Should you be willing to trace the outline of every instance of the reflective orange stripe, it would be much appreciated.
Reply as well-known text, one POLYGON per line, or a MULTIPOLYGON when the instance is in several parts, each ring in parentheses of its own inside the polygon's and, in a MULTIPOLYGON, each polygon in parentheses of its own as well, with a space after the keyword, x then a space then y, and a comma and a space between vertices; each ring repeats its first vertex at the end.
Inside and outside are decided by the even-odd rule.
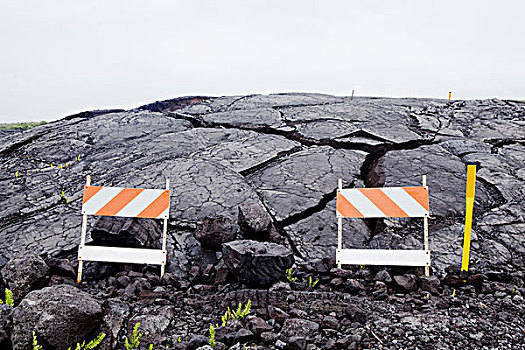
POLYGON ((85 186, 84 189, 83 200, 83 204, 85 203, 99 191, 104 187, 96 186, 85 186))
POLYGON ((140 213, 136 217, 143 218, 153 218, 157 217, 169 207, 169 190, 166 190, 140 213))
POLYGON ((429 204, 428 191, 425 187, 419 186, 421 187, 401 187, 424 208, 428 211, 429 211, 429 204))
POLYGON ((360 212, 342 195, 338 192, 337 194, 336 207, 337 212, 338 212, 345 217, 359 217, 364 218, 364 215, 360 212))
POLYGON ((98 211, 95 215, 114 216, 123 208, 127 205, 136 197, 143 191, 143 189, 131 188, 124 188, 112 199, 98 211))
POLYGON ((380 189, 376 188, 371 188, 361 189, 360 187, 359 191, 364 195, 382 212, 388 217, 408 217, 408 214, 405 212, 394 202, 380 189))

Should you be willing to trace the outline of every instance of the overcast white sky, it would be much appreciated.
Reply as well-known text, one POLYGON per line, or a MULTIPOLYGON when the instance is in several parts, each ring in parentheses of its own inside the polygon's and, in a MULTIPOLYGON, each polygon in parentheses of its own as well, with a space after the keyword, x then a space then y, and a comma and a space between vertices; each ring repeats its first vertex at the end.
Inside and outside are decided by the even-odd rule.
POLYGON ((51 120, 85 110, 108 108, 131 108, 153 101, 188 95, 222 95, 283 92, 317 92, 348 96, 354 88, 357 96, 430 97, 447 98, 450 89, 455 99, 492 98, 525 99, 525 1, 373 1, 245 0, 173 1, 95 0, 83 1, 61 0, 0 0, 0 121, 51 120))

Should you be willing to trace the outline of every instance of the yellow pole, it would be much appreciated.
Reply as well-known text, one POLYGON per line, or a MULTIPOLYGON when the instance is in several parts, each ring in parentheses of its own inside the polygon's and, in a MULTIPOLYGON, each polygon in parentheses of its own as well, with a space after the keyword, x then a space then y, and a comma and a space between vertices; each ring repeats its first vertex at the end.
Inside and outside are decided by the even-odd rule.
POLYGON ((449 96, 448 100, 450 101, 451 100, 451 96, 452 92, 450 90, 449 92, 449 96))
POLYGON ((476 164, 467 164, 467 173, 466 196, 466 212, 465 223, 464 240, 463 251, 462 264, 461 271, 464 273, 468 272, 469 259, 470 249, 471 233, 472 229, 472 222, 474 202, 475 193, 476 171, 476 164))

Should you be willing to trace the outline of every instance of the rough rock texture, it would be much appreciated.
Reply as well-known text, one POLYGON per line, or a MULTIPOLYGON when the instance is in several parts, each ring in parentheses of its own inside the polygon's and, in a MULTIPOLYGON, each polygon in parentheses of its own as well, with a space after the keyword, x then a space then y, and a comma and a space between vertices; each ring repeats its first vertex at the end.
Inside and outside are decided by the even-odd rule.
POLYGON ((27 252, 14 257, 2 268, 1 273, 2 277, 8 288, 12 291, 14 299, 18 301, 22 300, 26 294, 35 289, 43 287, 46 281, 46 275, 49 271, 49 268, 45 261, 36 254, 32 252, 27 252))
POLYGON ((245 202, 239 206, 238 223, 241 231, 245 239, 266 241, 270 239, 270 233, 272 229, 272 220, 266 209, 255 202, 245 202))
POLYGON ((198 227, 195 232, 195 238, 200 242, 203 247, 214 250, 220 251, 222 248, 222 244, 234 240, 236 236, 236 227, 231 219, 227 217, 214 217, 212 218, 205 218, 203 224, 198 227))
POLYGON ((247 240, 238 240, 223 245, 223 257, 224 261, 234 276, 241 282, 248 284, 263 285, 267 285, 279 280, 285 280, 285 271, 290 268, 294 263, 293 253, 287 248, 277 244, 268 242, 262 242, 247 240))
POLYGON ((11 313, 13 309, 10 305, 0 304, 0 347, 4 348, 8 348, 8 344, 10 339, 9 331, 10 333, 10 328, 8 324, 8 318, 11 313))
POLYGON ((315 322, 303 319, 295 318, 290 318, 285 320, 281 332, 282 335, 289 337, 295 336, 310 337, 319 329, 319 325, 315 322))
POLYGON ((93 226, 89 233, 94 244, 99 245, 133 247, 139 247, 160 248, 161 244, 161 240, 162 230, 158 222, 151 220, 126 218, 124 217, 99 217, 93 226))
POLYGON ((12 317, 13 327, 11 337, 11 341, 13 345, 13 350, 26 349, 32 342, 32 331, 34 330, 38 338, 38 342, 45 348, 51 348, 59 350, 64 350, 82 339, 98 325, 102 316, 102 309, 100 303, 88 294, 68 285, 61 285, 45 288, 41 290, 30 292, 25 298, 14 310, 12 317))

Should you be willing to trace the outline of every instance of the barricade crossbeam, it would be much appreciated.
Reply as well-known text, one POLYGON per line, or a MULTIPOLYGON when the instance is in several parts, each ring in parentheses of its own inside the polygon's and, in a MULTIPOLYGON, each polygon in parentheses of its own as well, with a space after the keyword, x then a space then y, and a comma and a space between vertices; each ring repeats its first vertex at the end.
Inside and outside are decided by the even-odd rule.
POLYGON ((424 266, 427 277, 430 271, 430 253, 428 231, 429 203, 429 195, 426 183, 426 176, 423 175, 423 186, 411 187, 365 188, 342 189, 342 178, 339 182, 336 204, 336 214, 338 221, 338 247, 336 251, 336 260, 339 268, 344 264, 378 265, 415 266, 424 266), (424 250, 397 250, 375 249, 342 249, 342 240, 343 218, 389 218, 392 217, 423 217, 423 228, 424 250))
POLYGON ((166 246, 167 232, 167 223, 169 216, 170 196, 169 179, 166 179, 166 190, 92 186, 89 174, 84 189, 82 211, 83 216, 81 238, 78 255, 79 264, 77 282, 80 283, 82 276, 83 261, 96 261, 161 265, 161 278, 164 274, 167 254, 166 246), (162 249, 153 249, 95 246, 85 244, 88 215, 103 216, 114 216, 159 219, 163 219, 164 223, 162 239, 162 249))

